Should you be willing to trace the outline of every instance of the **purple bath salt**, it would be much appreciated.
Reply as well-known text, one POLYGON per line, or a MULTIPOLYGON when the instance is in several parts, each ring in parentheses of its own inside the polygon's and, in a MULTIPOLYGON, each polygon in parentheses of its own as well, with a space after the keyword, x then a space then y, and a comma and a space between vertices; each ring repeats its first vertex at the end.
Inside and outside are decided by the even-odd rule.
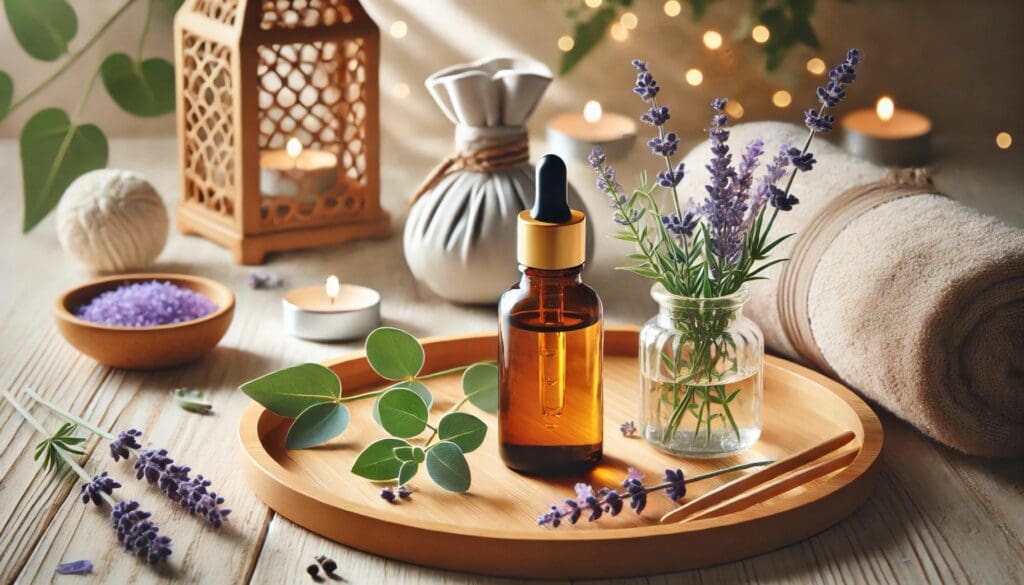
POLYGON ((162 325, 195 320, 210 314, 216 310, 217 306, 205 296, 189 289, 177 286, 169 282, 155 281, 127 284, 101 294, 76 310, 76 316, 88 321, 111 326, 138 327, 162 325))

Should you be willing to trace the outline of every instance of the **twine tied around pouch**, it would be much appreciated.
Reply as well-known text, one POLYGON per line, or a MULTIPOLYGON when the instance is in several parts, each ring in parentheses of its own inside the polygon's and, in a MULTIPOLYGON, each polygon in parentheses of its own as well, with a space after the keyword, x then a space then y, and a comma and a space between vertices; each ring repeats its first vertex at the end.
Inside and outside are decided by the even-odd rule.
POLYGON ((432 170, 410 198, 409 205, 415 204, 426 192, 432 189, 446 176, 452 173, 464 171, 487 173, 509 170, 521 167, 529 163, 529 146, 527 134, 523 132, 512 137, 507 136, 495 137, 480 137, 466 148, 452 153, 432 170))
POLYGON ((918 168, 892 170, 881 180, 853 187, 831 200, 812 218, 796 238, 789 261, 782 264, 777 284, 777 307, 785 336, 800 356, 814 367, 836 379, 840 379, 823 355, 814 337, 809 304, 809 294, 813 275, 822 257, 834 240, 847 225, 863 214, 877 207, 903 197, 925 194, 943 195, 937 192, 926 170, 918 168))

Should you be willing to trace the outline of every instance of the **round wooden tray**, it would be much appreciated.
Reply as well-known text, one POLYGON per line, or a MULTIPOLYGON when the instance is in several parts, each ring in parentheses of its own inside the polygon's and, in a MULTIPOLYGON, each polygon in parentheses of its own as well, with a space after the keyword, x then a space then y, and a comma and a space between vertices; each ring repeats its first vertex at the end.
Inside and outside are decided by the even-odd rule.
MULTIPOLYGON (((764 431, 759 443, 740 454, 718 460, 681 460, 655 450, 639 438, 623 438, 618 424, 637 417, 637 330, 609 329, 605 341, 605 456, 600 466, 587 475, 550 480, 525 477, 506 469, 497 454, 496 418, 470 406, 466 408, 493 426, 483 446, 468 456, 474 479, 469 494, 447 494, 424 477, 414 479, 412 500, 391 505, 379 497, 380 487, 350 473, 352 462, 365 445, 385 435, 368 413, 372 400, 351 402, 351 425, 342 436, 319 448, 288 452, 283 446, 288 422, 253 403, 242 416, 240 430, 245 476, 253 491, 273 510, 294 522, 328 538, 362 550, 421 565, 477 573, 528 578, 592 578, 653 574, 708 566, 755 555, 807 538, 844 518, 868 497, 876 474, 883 437, 880 421, 863 401, 840 384, 810 370, 778 358, 765 358, 764 431), (536 518, 552 504, 572 495, 574 482, 586 481, 598 486, 618 486, 630 465, 656 479, 667 467, 681 467, 688 476, 756 459, 784 457, 846 430, 853 430, 860 452, 849 466, 805 486, 737 513, 691 522, 660 525, 657 518, 674 507, 662 494, 653 494, 642 517, 627 509, 617 517, 553 529, 536 526, 536 518)), ((495 333, 424 341, 427 373, 496 357, 497 347, 495 333)), ((340 376, 346 396, 384 386, 361 353, 327 364, 340 376)), ((430 380, 435 399, 432 415, 450 408, 462 395, 458 374, 430 380)), ((734 474, 692 484, 687 497, 695 497, 739 476, 734 474)))

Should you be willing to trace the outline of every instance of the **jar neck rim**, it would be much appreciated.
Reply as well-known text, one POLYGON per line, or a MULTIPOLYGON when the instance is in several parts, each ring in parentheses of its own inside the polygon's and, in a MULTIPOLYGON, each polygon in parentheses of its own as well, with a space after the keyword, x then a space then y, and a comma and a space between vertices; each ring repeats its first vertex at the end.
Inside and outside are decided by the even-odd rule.
POLYGON ((714 297, 694 297, 671 294, 661 283, 656 283, 651 288, 651 296, 662 308, 679 309, 693 308, 698 309, 708 309, 712 308, 723 309, 734 309, 741 308, 750 298, 749 288, 744 284, 735 292, 729 295, 714 297))

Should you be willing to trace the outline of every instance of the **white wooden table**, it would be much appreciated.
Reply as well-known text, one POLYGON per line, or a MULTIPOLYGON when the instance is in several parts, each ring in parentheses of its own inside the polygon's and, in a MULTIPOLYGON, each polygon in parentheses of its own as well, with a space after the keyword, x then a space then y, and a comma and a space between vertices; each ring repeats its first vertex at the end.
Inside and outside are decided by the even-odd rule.
MULTIPOLYGON (((0 171, 6 179, 0 204, 0 365, 0 386, 16 391, 28 386, 109 429, 142 428, 148 443, 168 448, 173 456, 211 478, 233 511, 224 530, 212 531, 161 500, 155 491, 130 478, 128 465, 111 462, 105 443, 89 442, 84 464, 91 473, 106 469, 126 481, 120 495, 140 499, 175 544, 170 565, 155 571, 117 548, 107 515, 78 501, 78 482, 52 480, 30 456, 40 438, 5 402, 0 408, 0 582, 49 583, 59 562, 92 559, 96 567, 91 577, 62 577, 55 580, 70 583, 309 583, 304 569, 318 553, 335 558, 347 583, 502 583, 500 579, 437 571, 384 559, 326 541, 275 515, 251 494, 238 471, 237 423, 249 399, 235 389, 239 383, 285 365, 344 354, 357 346, 317 344, 284 337, 279 314, 280 291, 252 291, 245 285, 250 269, 233 265, 226 252, 203 240, 173 235, 156 269, 201 274, 228 284, 237 294, 236 320, 218 349, 201 361, 182 368, 152 373, 125 372, 100 366, 67 345, 53 326, 50 310, 57 293, 90 277, 59 250, 51 218, 27 237, 20 234, 20 177, 16 143, 0 140, 0 171), (214 414, 204 417, 179 410, 169 398, 169 389, 181 386, 202 388, 214 402, 214 414)), ((949 582, 1024 583, 1024 462, 975 460, 934 444, 902 422, 883 414, 886 436, 881 474, 873 497, 849 519, 813 538, 763 556, 701 571, 625 580, 616 583, 734 583, 738 582, 891 583, 949 582)), ((279 273, 292 284, 315 282, 328 272, 384 291, 384 321, 422 336, 494 329, 493 309, 449 306, 415 284, 401 257, 401 193, 391 193, 384 200, 396 218, 392 239, 273 257, 266 269, 279 273)), ((638 323, 654 312, 641 281, 609 270, 614 256, 606 246, 589 278, 604 297, 609 323, 638 323)), ((173 201, 176 187, 173 140, 161 139, 113 141, 111 165, 142 170, 173 201)), ((1008 181, 1020 177, 1017 169, 987 169, 987 175, 960 171, 942 186, 952 193, 959 186, 996 194, 1019 193, 1008 181), (994 188, 985 178, 997 177, 994 188)), ((1019 201, 997 196, 977 203, 1021 226, 1024 216, 1019 201)), ((387 173, 384 187, 412 184, 425 167, 387 173)), ((45 424, 56 429, 58 420, 35 407, 45 424)), ((605 219, 595 203, 590 213, 605 219)))

